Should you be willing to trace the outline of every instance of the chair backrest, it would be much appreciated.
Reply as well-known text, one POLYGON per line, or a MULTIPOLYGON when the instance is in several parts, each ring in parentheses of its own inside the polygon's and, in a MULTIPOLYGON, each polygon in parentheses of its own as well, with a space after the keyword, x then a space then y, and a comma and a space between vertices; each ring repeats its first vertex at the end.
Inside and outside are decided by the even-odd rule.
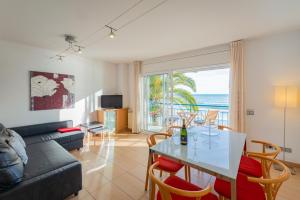
POLYGON ((231 127, 223 125, 218 125, 218 129, 223 130, 233 130, 231 127))
POLYGON ((273 159, 275 159, 281 151, 281 149, 278 145, 268 142, 256 140, 251 140, 251 142, 257 144, 261 144, 262 146, 262 152, 247 152, 247 154, 252 155, 259 155, 272 158, 273 159), (267 149, 273 149, 268 151, 267 150, 267 149))
MULTIPOLYGON (((150 135, 149 135, 146 140, 149 148, 157 144, 157 139, 155 138, 160 137, 161 137, 165 139, 171 136, 170 134, 164 133, 154 133, 150 135)), ((152 154, 151 159, 152 160, 151 163, 157 160, 158 156, 157 154, 152 154)), ((150 157, 150 154, 149 155, 150 157)))
POLYGON ((185 119, 186 120, 185 123, 186 127, 189 127, 190 125, 197 115, 197 113, 187 112, 181 111, 177 113, 178 115, 181 119, 185 119))
POLYGON ((219 111, 217 110, 208 110, 208 111, 205 118, 205 124, 210 124, 208 123, 214 124, 217 118, 219 111))
MULTIPOLYGON (((271 143, 263 141, 253 140, 251 140, 252 143, 261 144, 262 146, 262 152, 246 152, 246 155, 251 157, 252 156, 261 156, 266 157, 271 159, 275 159, 281 151, 281 149, 278 145, 271 143), (267 151, 267 148, 272 150, 267 151)), ((263 170, 263 177, 269 177, 269 174, 267 173, 270 169, 272 165, 272 163, 271 162, 263 163, 266 161, 262 160, 262 166, 266 168, 264 169, 263 170)))
POLYGON ((171 135, 167 133, 154 133, 150 135, 149 135, 146 140, 149 147, 149 148, 153 146, 157 143, 157 139, 155 138, 160 137, 161 137, 161 136, 165 138, 170 137, 171 135))
POLYGON ((155 167, 159 164, 157 162, 150 166, 149 173, 149 175, 153 184, 158 186, 162 200, 172 200, 172 198, 171 194, 173 194, 184 197, 196 198, 198 200, 202 199, 200 198, 210 193, 211 192, 211 188, 209 184, 205 189, 198 191, 189 191, 176 188, 169 185, 165 183, 155 176, 154 171, 155 167))
POLYGON ((259 155, 252 155, 250 156, 256 159, 260 159, 262 163, 263 167, 264 174, 266 174, 266 177, 256 178, 252 177, 248 177, 249 181, 258 183, 264 186, 265 193, 267 198, 267 200, 275 200, 279 189, 284 181, 288 180, 290 176, 290 172, 289 168, 280 161, 267 157, 259 155), (270 168, 268 167, 272 165, 272 164, 276 164, 280 166, 283 170, 277 177, 273 178, 271 178, 270 168))
POLYGON ((181 129, 181 126, 169 126, 167 129, 167 134, 172 135, 173 135, 175 129, 181 129))

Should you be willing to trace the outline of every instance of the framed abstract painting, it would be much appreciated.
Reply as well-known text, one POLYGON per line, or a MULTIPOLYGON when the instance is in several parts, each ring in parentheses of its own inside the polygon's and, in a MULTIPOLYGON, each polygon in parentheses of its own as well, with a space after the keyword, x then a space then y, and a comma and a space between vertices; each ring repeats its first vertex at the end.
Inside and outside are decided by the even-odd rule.
POLYGON ((68 108, 74 108, 75 102, 75 77, 72 75, 53 73, 44 72, 30 71, 30 110, 34 111, 39 110, 61 109, 68 108))

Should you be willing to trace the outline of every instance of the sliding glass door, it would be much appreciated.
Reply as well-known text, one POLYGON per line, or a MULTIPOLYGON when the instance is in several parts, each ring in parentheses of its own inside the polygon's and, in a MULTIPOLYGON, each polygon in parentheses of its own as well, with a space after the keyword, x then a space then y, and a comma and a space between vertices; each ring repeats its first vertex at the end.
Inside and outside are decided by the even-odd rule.
POLYGON ((144 91, 143 114, 143 126, 144 130, 159 132, 160 131, 165 130, 168 113, 170 102, 169 103, 170 97, 170 76, 166 72, 161 74, 148 75, 144 77, 144 87, 143 91, 144 91))
POLYGON ((200 125, 204 123, 207 117, 209 111, 217 113, 217 117, 213 120, 216 125, 228 125, 229 114, 228 110, 229 76, 229 68, 224 68, 206 70, 180 71, 173 71, 169 73, 165 73, 149 75, 144 76, 143 100, 143 129, 145 130, 158 132, 166 130, 168 126, 175 125, 181 125, 183 116, 194 116, 193 118, 192 125, 200 125))

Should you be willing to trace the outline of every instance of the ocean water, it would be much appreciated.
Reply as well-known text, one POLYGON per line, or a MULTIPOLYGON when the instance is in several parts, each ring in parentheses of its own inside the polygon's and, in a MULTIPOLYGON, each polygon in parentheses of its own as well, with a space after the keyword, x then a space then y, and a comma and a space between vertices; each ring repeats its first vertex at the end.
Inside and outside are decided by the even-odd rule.
POLYGON ((204 105, 211 105, 224 106, 228 106, 229 104, 229 95, 227 94, 194 94, 193 96, 195 97, 197 104, 204 105))

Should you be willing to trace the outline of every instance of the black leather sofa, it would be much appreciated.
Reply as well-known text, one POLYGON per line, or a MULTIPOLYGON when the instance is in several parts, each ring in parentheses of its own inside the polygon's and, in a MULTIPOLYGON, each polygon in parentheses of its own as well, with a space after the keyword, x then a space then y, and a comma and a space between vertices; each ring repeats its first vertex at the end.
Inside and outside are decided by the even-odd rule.
POLYGON ((79 131, 61 134, 56 132, 57 128, 72 127, 72 121, 64 121, 62 122, 58 122, 13 128, 11 128, 23 136, 27 146, 26 150, 28 157, 28 162, 24 168, 24 176, 22 181, 14 187, 4 192, 0 192, 0 200, 62 200, 73 194, 77 195, 82 188, 82 178, 81 163, 74 158, 66 149, 76 149, 82 147, 83 133, 79 131))
POLYGON ((67 150, 79 149, 79 148, 83 147, 83 143, 84 133, 81 131, 75 131, 67 133, 63 133, 63 134, 58 132, 57 129, 62 128, 66 128, 73 127, 73 122, 72 120, 68 120, 66 121, 54 122, 42 124, 40 124, 25 126, 10 128, 10 129, 14 130, 23 137, 27 145, 54 140, 62 146, 67 150))

